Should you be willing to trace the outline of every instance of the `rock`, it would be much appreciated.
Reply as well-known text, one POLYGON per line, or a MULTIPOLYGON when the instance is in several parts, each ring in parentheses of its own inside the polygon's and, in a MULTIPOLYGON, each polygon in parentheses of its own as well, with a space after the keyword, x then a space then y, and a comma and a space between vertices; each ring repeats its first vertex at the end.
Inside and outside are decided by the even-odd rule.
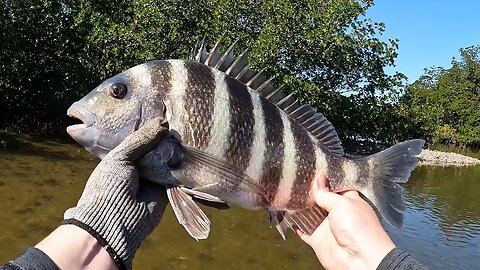
POLYGON ((459 154, 450 152, 445 152, 434 150, 425 149, 420 153, 419 158, 420 160, 419 165, 448 166, 465 166, 480 165, 480 160, 478 159, 459 154))

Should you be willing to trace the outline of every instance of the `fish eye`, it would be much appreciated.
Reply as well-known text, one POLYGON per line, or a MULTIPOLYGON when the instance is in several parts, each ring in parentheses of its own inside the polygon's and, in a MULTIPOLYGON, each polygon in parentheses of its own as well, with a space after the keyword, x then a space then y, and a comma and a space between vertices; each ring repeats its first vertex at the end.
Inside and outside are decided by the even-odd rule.
POLYGON ((120 99, 124 97, 127 92, 127 88, 125 84, 121 83, 113 83, 110 87, 109 92, 111 96, 117 99, 120 99))

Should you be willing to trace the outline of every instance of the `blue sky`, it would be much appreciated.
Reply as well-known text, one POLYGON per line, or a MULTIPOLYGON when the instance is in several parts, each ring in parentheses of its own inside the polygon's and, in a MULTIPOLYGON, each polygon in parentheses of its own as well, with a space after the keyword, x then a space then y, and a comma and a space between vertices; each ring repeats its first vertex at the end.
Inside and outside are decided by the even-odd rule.
POLYGON ((366 17, 386 24, 386 30, 380 39, 396 38, 400 39, 396 67, 387 70, 387 72, 398 71, 408 76, 410 83, 419 78, 423 73, 424 68, 432 66, 441 66, 447 68, 451 66, 452 57, 459 57, 458 49, 474 45, 480 45, 480 0, 376 0, 375 5, 367 11, 366 17))

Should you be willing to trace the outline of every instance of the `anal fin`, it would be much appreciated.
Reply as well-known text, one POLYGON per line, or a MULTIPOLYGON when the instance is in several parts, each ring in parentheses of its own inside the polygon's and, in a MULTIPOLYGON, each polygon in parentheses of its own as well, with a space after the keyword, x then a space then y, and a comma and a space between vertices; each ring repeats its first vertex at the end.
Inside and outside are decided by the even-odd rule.
POLYGON ((283 222, 285 227, 291 227, 295 226, 305 234, 312 234, 316 229, 323 221, 327 217, 328 213, 317 205, 312 206, 312 207, 304 209, 293 211, 286 211, 284 217, 283 222))
POLYGON ((194 202, 192 198, 179 187, 171 187, 167 189, 167 195, 177 219, 181 225, 183 225, 186 230, 192 237, 198 241, 200 239, 205 239, 208 237, 210 230, 210 221, 206 215, 200 207, 194 202))

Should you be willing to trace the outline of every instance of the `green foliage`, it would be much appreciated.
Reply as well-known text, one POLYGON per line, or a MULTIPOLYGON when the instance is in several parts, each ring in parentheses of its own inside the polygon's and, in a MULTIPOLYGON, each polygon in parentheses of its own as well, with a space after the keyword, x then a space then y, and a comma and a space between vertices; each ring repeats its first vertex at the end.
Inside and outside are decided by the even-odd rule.
POLYGON ((78 56, 86 44, 78 34, 76 30, 71 28, 72 20, 64 11, 64 5, 57 1, 37 0, 29 1, 4 1, 0 23, 0 94, 2 98, 0 102, 2 125, 4 127, 13 126, 19 128, 38 126, 46 130, 59 126, 68 105, 87 89, 91 87, 94 73, 83 66, 78 56))
POLYGON ((397 106, 404 81, 403 74, 386 75, 383 68, 394 64, 398 40, 381 41, 377 38, 383 33, 385 25, 364 17, 366 10, 373 5, 373 0, 333 0, 329 1, 311 0, 302 1, 286 0, 234 1, 230 0, 168 1, 143 0, 99 1, 26 0, 3 2, 0 47, 0 90, 7 99, 1 103, 5 127, 24 122, 28 125, 48 123, 61 126, 65 118, 65 109, 76 99, 88 92, 95 84, 129 67, 154 59, 187 58, 194 43, 205 36, 208 44, 212 44, 222 33, 226 33, 227 43, 239 38, 239 50, 251 48, 250 57, 257 68, 267 67, 268 75, 275 75, 277 84, 285 84, 285 91, 292 92, 304 102, 308 102, 319 109, 333 122, 343 139, 350 140, 366 139, 372 141, 390 143, 407 137, 397 106))
POLYGON ((422 132, 434 142, 451 143, 472 146, 476 146, 480 145, 480 112, 479 108, 480 100, 480 46, 471 46, 471 47, 460 49, 461 60, 452 59, 452 68, 447 69, 439 68, 429 68, 418 80, 408 87, 408 92, 404 99, 402 105, 408 112, 414 121, 422 128, 422 132))

